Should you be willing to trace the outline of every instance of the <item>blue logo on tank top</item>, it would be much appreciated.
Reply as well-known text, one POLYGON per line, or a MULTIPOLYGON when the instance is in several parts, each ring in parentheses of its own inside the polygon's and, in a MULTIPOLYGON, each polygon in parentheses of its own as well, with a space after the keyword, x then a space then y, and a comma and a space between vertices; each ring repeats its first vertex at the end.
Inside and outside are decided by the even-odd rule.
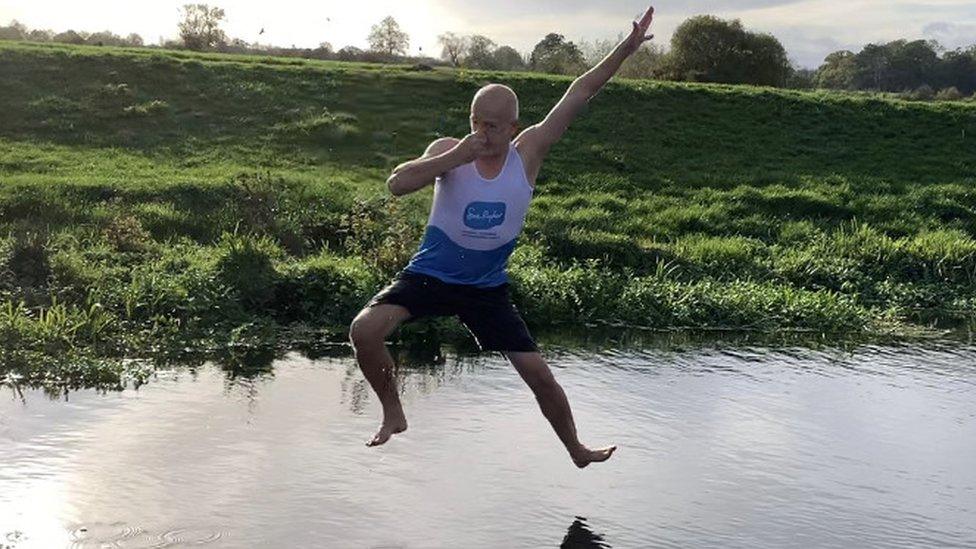
POLYGON ((472 202, 465 207, 464 214, 464 224, 470 228, 480 230, 486 230, 503 224, 505 217, 506 204, 503 202, 472 202))

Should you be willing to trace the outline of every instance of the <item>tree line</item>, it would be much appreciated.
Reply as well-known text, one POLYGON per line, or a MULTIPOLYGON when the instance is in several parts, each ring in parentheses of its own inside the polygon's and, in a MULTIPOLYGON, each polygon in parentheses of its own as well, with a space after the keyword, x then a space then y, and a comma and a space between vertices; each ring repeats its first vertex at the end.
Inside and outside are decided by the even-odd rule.
MULTIPOLYGON (((791 62, 781 42, 771 34, 750 31, 738 20, 724 20, 708 14, 691 17, 676 29, 668 48, 648 43, 626 61, 619 73, 623 77, 805 88, 820 88, 893 92, 910 99, 976 99, 976 44, 948 52, 935 41, 897 40, 883 44, 868 44, 858 53, 845 50, 829 54, 817 70, 798 68, 791 62)), ((524 71, 577 75, 596 64, 614 48, 620 39, 571 42, 559 33, 548 33, 525 55, 509 45, 499 45, 486 36, 445 33, 438 37, 439 55, 408 56, 410 37, 391 16, 373 25, 367 38, 368 49, 347 46, 335 51, 329 42, 322 42, 317 48, 273 47, 229 37, 220 27, 226 16, 223 9, 205 4, 186 4, 181 9, 178 40, 161 41, 162 47, 234 53, 265 54, 345 61, 412 63, 424 67, 442 65, 483 70, 524 71)), ((124 38, 107 31, 93 33, 32 30, 15 21, 0 30, 0 39, 62 42, 78 44, 143 46, 143 39, 134 33, 124 38)))
POLYGON ((897 40, 882 44, 869 44, 857 53, 845 50, 830 53, 813 77, 817 87, 854 90, 864 89, 891 92, 906 92, 920 99, 927 99, 934 96, 944 99, 956 99, 976 93, 976 44, 967 49, 945 50, 935 41, 913 40, 897 40))
POLYGON ((28 41, 41 42, 55 42, 71 44, 78 44, 139 47, 144 45, 144 41, 140 35, 132 33, 124 38, 109 31, 104 31, 91 33, 87 32, 70 30, 62 32, 55 32, 50 30, 30 29, 15 20, 6 26, 0 26, 0 40, 28 41))

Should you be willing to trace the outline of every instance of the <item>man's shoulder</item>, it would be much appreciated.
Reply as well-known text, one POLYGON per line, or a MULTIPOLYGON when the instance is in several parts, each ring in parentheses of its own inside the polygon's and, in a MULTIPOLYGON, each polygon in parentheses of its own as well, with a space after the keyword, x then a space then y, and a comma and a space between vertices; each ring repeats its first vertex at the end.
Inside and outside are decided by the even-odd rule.
POLYGON ((526 128, 513 139, 513 142, 523 157, 529 156, 540 159, 545 156, 546 151, 542 145, 539 124, 534 125, 526 128))

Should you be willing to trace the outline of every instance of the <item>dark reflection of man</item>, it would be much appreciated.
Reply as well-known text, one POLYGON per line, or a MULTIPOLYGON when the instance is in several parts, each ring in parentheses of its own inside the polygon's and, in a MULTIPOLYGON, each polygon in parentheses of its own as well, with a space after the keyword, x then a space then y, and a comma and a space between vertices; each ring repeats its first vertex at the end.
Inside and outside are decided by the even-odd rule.
POLYGON ((561 549, 611 549, 610 545, 603 541, 603 536, 595 533, 589 528, 585 521, 585 517, 577 517, 570 526, 565 537, 560 545, 561 549))

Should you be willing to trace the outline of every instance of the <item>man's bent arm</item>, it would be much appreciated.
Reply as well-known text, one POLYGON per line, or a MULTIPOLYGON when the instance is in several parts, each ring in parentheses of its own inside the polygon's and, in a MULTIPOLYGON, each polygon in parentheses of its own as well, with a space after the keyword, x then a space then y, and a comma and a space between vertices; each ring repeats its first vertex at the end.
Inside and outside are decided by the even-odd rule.
POLYGON ((431 183, 435 178, 464 163, 463 157, 455 147, 460 140, 453 138, 442 138, 431 143, 423 156, 417 159, 400 164, 395 168, 387 181, 388 188, 393 195, 398 196, 408 194, 416 191, 431 183))

